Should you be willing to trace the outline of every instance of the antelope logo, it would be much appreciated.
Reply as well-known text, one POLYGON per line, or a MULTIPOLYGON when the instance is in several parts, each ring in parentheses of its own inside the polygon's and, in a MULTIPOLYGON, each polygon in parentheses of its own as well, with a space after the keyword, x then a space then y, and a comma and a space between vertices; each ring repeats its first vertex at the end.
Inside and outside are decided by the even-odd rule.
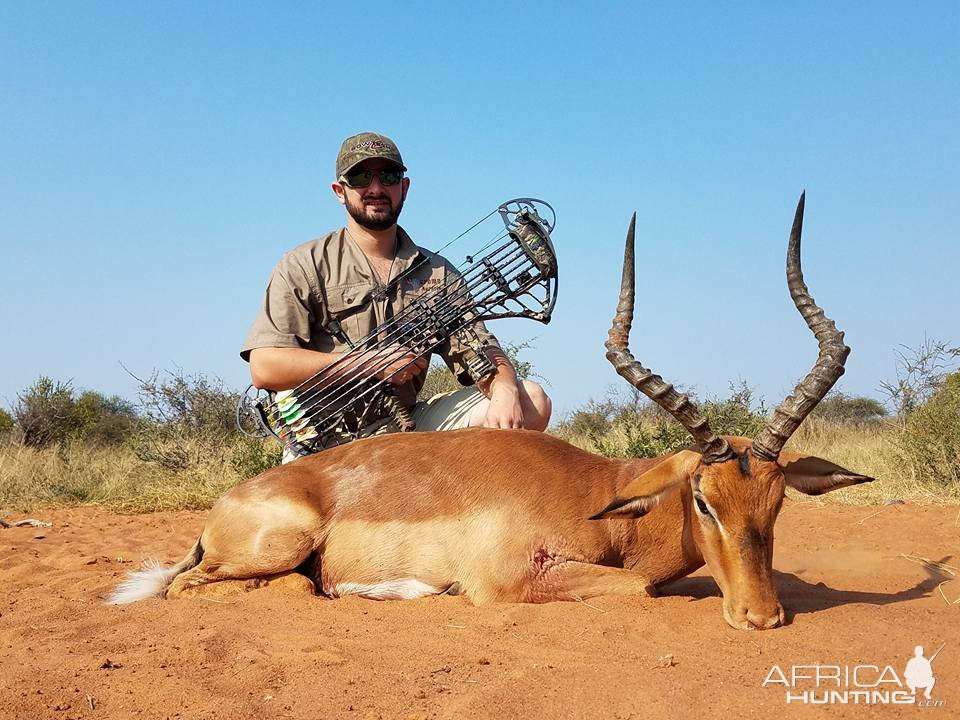
POLYGON ((592 455, 545 433, 480 429, 376 436, 331 449, 270 470, 230 490, 215 504, 199 539, 180 562, 168 569, 155 565, 133 573, 107 600, 121 604, 153 596, 173 598, 196 593, 242 591, 247 585, 287 584, 331 597, 353 594, 376 599, 403 599, 443 593, 463 594, 473 602, 545 602, 614 594, 656 595, 656 586, 687 575, 706 563, 723 593, 723 618, 736 629, 767 629, 785 622, 772 573, 774 526, 787 485, 811 496, 871 480, 820 458, 784 451, 784 444, 841 375, 848 352, 842 334, 810 297, 801 272, 800 247, 804 201, 801 195, 788 245, 787 280, 792 299, 820 345, 819 357, 808 375, 775 411, 769 424, 755 439, 716 436, 692 401, 634 359, 627 346, 634 308, 634 216, 628 230, 619 303, 606 346, 607 356, 619 374, 674 416, 695 439, 690 448, 654 459, 615 460, 592 455))

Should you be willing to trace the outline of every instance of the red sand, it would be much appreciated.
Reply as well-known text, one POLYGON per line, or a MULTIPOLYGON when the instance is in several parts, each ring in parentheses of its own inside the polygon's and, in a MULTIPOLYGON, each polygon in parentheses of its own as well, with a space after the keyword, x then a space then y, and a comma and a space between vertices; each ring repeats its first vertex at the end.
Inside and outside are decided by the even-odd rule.
POLYGON ((788 626, 754 634, 730 629, 722 620, 718 589, 705 569, 664 589, 660 599, 603 597, 586 603, 472 606, 460 596, 385 603, 359 599, 330 600, 263 589, 226 599, 152 600, 123 607, 104 606, 100 600, 145 556, 178 561, 202 529, 205 513, 170 513, 124 517, 89 508, 44 512, 53 528, 0 528, 0 718, 400 718, 687 718, 694 710, 717 717, 765 718, 782 713, 807 717, 960 717, 960 604, 947 604, 960 597, 960 579, 902 557, 910 553, 958 567, 958 507, 821 507, 787 502, 779 521, 775 561, 780 597, 788 612, 788 626), (948 643, 934 663, 938 707, 838 705, 830 707, 787 705, 783 684, 760 687, 775 663, 788 673, 792 665, 891 665, 900 676, 917 643, 930 652, 948 643))

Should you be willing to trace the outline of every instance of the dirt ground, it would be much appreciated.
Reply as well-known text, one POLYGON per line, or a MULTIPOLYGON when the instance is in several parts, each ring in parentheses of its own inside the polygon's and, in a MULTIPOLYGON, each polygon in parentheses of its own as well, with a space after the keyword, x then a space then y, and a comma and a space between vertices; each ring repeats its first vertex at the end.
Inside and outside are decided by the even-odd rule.
MULTIPOLYGON (((2 718, 476 718, 690 718, 693 711, 745 718, 787 716, 960 717, 960 603, 960 578, 953 577, 960 545, 959 508, 900 505, 879 507, 821 506, 787 502, 779 520, 775 561, 780 598, 789 613, 786 627, 751 633, 731 629, 722 621, 719 591, 706 570, 664 588, 663 598, 598 598, 589 602, 473 607, 461 596, 408 601, 332 600, 261 589, 228 599, 150 600, 123 607, 103 606, 102 597, 145 557, 178 560, 201 531, 204 512, 119 516, 88 507, 41 513, 53 527, 0 529, 0 712, 2 718), (928 656, 946 642, 934 664, 933 706, 893 705, 834 704, 828 709, 786 700, 792 666, 878 666, 858 671, 863 684, 875 683, 889 663, 900 680, 917 644, 928 656), (948 564, 942 570, 919 558, 948 564)), ((816 690, 811 680, 798 679, 793 691, 816 690)), ((873 689, 901 690, 893 679, 873 689)))

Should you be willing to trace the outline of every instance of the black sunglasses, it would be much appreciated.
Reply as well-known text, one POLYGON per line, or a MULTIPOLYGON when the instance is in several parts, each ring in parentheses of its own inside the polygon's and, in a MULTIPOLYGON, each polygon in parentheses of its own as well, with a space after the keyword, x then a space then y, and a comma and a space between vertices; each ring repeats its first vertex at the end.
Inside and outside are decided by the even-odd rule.
POLYGON ((367 169, 353 169, 341 176, 341 181, 352 188, 366 188, 372 183, 374 176, 378 177, 382 185, 387 186, 391 186, 399 184, 404 176, 402 170, 392 169, 371 170, 367 169))

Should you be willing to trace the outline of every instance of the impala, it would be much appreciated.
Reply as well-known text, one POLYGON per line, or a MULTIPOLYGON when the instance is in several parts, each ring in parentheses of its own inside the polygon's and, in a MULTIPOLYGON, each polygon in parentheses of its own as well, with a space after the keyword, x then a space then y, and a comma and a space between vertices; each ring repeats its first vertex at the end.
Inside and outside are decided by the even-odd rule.
POLYGON ((107 600, 118 604, 153 596, 179 597, 207 589, 293 582, 331 597, 353 594, 376 599, 402 599, 445 593, 466 595, 473 603, 571 600, 609 594, 655 595, 656 586, 687 575, 706 563, 723 594, 723 618, 736 629, 774 628, 785 620, 772 575, 774 525, 788 486, 811 496, 871 480, 819 458, 783 451, 784 444, 841 375, 849 351, 839 330, 810 297, 801 272, 800 247, 804 201, 801 195, 788 245, 787 278, 792 299, 820 344, 819 355, 811 371, 776 410, 769 423, 755 439, 715 435, 693 402, 634 359, 627 346, 634 308, 634 216, 628 229, 619 305, 606 344, 608 358, 621 376, 674 416, 695 439, 692 447, 655 459, 616 460, 592 455, 545 433, 478 429, 435 433, 394 434, 368 438, 273 468, 227 492, 212 509, 201 536, 180 563, 166 569, 155 564, 132 574, 107 600))

